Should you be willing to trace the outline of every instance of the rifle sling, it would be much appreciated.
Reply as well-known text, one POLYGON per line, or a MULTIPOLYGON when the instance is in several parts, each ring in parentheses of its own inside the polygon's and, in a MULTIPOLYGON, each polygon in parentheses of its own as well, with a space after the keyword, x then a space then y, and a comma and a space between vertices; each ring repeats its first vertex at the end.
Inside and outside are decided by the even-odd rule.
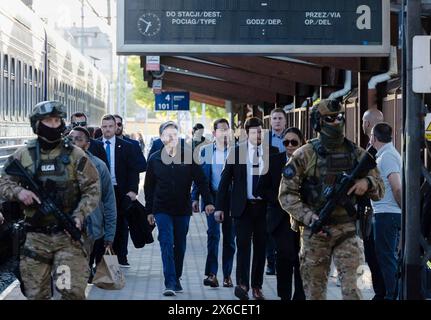
POLYGON ((21 251, 21 253, 22 255, 33 259, 34 260, 41 262, 48 265, 52 265, 53 261, 53 259, 50 259, 43 256, 31 250, 26 247, 23 247, 21 251))
POLYGON ((356 232, 354 231, 349 231, 344 234, 339 238, 336 240, 333 248, 335 248, 341 244, 346 240, 350 238, 355 236, 356 234, 356 232))

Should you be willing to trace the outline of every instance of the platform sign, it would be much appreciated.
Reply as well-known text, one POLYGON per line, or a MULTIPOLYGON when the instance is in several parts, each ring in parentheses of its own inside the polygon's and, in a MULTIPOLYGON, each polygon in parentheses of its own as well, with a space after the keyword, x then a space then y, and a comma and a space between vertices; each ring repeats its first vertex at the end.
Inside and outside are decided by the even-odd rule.
POLYGON ((160 56, 146 56, 146 66, 145 70, 150 71, 159 71, 160 69, 160 56))
POLYGON ((153 93, 156 94, 160 94, 162 91, 162 80, 160 79, 154 79, 152 85, 153 93))
POLYGON ((186 111, 190 110, 190 101, 189 92, 163 92, 163 93, 155 95, 155 111, 186 111))
POLYGON ((210 54, 226 53, 231 54, 261 54, 274 55, 278 54, 303 55, 381 56, 388 55, 390 50, 390 0, 310 0, 304 1, 294 0, 131 0, 117 0, 118 17, 117 54, 163 55, 170 54, 193 54, 197 53, 210 54))

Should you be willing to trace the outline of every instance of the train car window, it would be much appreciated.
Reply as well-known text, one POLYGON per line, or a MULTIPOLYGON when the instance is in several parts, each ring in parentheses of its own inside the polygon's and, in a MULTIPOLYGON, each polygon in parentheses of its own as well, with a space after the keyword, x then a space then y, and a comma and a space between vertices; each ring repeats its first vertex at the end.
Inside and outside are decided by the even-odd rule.
POLYGON ((45 84, 44 77, 44 73, 45 72, 41 71, 39 73, 40 80, 40 84, 39 89, 40 93, 39 93, 41 101, 46 100, 47 100, 45 96, 44 95, 44 90, 45 84))
POLYGON ((28 64, 24 63, 23 70, 24 90, 23 88, 25 111, 25 116, 29 115, 30 113, 30 105, 28 97, 28 74, 27 65, 28 64))
POLYGON ((58 82, 56 78, 54 80, 54 100, 58 100, 59 99, 58 96, 58 82))
POLYGON ((19 59, 18 61, 17 68, 17 116, 19 121, 23 121, 23 112, 24 106, 22 102, 22 92, 23 88, 22 77, 22 63, 19 59))
POLYGON ((11 96, 11 98, 9 120, 15 120, 17 107, 16 109, 16 81, 15 62, 15 58, 11 58, 10 73, 11 96))
POLYGON ((49 77, 48 90, 48 95, 47 100, 50 100, 51 98, 51 92, 53 95, 54 91, 54 82, 53 77, 49 77))
POLYGON ((35 67, 34 70, 34 84, 33 89, 34 91, 35 103, 38 103, 40 101, 38 91, 38 84, 39 86, 38 79, 38 71, 35 67))
POLYGON ((64 104, 65 104, 65 100, 64 97, 65 99, 64 90, 64 84, 62 81, 60 84, 60 99, 61 99, 60 101, 64 104))
POLYGON ((34 104, 34 99, 35 99, 33 95, 33 67, 31 66, 29 66, 29 72, 28 70, 29 80, 29 98, 30 108, 32 108, 35 103, 34 104))
POLYGON ((72 89, 72 104, 74 112, 77 112, 76 103, 76 90, 73 86, 72 89))
POLYGON ((9 114, 9 57, 6 53, 3 57, 3 78, 4 76, 3 87, 4 96, 3 105, 4 109, 3 110, 3 119, 6 120, 9 114))

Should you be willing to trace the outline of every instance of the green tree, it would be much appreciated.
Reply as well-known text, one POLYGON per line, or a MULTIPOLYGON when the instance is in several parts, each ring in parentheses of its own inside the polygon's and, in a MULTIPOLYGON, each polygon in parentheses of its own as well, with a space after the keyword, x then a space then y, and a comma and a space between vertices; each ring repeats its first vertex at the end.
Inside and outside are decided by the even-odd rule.
MULTIPOLYGON (((132 98, 127 100, 131 102, 128 108, 128 115, 135 115, 139 108, 144 108, 148 109, 148 116, 152 118, 156 117, 161 118, 166 118, 166 112, 154 112, 154 95, 151 88, 149 88, 147 82, 143 80, 143 71, 140 65, 140 58, 136 56, 133 56, 128 58, 128 75, 133 87, 131 94, 132 98)), ((206 104, 206 118, 213 120, 223 117, 228 117, 224 108, 218 107, 206 104)), ((190 103, 190 110, 196 109, 195 117, 201 117, 202 113, 202 106, 200 102, 192 101, 190 103)))

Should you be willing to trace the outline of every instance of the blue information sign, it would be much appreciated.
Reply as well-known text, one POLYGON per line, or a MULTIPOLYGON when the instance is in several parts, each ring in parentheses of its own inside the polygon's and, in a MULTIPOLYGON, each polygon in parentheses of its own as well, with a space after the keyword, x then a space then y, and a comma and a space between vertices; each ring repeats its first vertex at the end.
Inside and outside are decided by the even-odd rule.
POLYGON ((155 95, 155 111, 186 111, 190 109, 190 103, 189 92, 163 92, 163 93, 155 95))

